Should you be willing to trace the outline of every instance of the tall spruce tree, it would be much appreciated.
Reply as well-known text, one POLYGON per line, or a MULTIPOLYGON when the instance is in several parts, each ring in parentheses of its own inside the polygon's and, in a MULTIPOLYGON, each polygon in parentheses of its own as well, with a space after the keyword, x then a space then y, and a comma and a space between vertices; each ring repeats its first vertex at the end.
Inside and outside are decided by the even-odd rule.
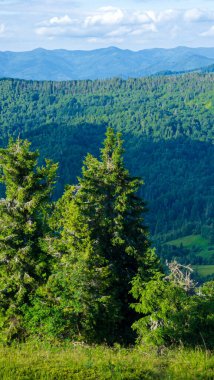
MULTIPOLYGON (((123 152, 121 137, 110 128, 107 132, 100 160, 88 154, 84 163, 82 175, 77 186, 69 187, 58 204, 56 215, 56 226, 60 226, 60 238, 57 243, 57 249, 62 256, 55 274, 50 277, 46 290, 45 299, 50 301, 49 310, 52 304, 52 315, 42 306, 43 312, 40 316, 43 328, 45 319, 47 320, 46 326, 49 333, 54 331, 57 335, 57 326, 59 335, 87 341, 112 343, 116 341, 125 342, 131 342, 133 338, 131 326, 136 317, 135 311, 128 307, 133 300, 130 293, 132 280, 138 274, 146 280, 157 266, 158 261, 150 248, 147 231, 144 225, 143 215, 145 210, 145 204, 137 195, 137 191, 142 184, 142 180, 131 177, 124 165, 122 156, 123 152)), ((31 315, 28 320, 33 320, 31 315)))
POLYGON ((5 186, 5 198, 0 199, 0 315, 1 327, 8 339, 16 335, 21 335, 21 329, 22 309, 24 305, 28 305, 31 297, 37 287, 45 281, 50 271, 50 257, 46 252, 44 238, 48 230, 48 215, 50 211, 50 199, 55 179, 57 165, 46 159, 46 165, 41 167, 37 166, 38 152, 30 152, 30 142, 17 139, 16 141, 10 140, 8 147, 4 149, 0 149, 0 167, 1 173, 0 180, 5 186))

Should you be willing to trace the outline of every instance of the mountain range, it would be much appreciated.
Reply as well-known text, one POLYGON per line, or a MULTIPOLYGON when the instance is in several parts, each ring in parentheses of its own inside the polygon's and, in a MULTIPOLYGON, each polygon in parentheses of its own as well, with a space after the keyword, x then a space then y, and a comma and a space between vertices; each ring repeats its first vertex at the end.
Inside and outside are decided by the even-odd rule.
POLYGON ((214 47, 206 48, 191 48, 182 46, 177 48, 167 49, 158 48, 142 50, 138 51, 124 50, 114 47, 105 48, 88 51, 83 51, 79 50, 73 51, 59 49, 57 50, 47 50, 40 48, 31 51, 21 52, 9 52, 11 51, 0 52, 0 78, 16 78, 34 80, 54 80, 59 81, 63 80, 94 79, 101 79, 115 77, 120 77, 124 78, 133 77, 139 77, 157 74, 191 71, 213 71, 214 65, 214 47))

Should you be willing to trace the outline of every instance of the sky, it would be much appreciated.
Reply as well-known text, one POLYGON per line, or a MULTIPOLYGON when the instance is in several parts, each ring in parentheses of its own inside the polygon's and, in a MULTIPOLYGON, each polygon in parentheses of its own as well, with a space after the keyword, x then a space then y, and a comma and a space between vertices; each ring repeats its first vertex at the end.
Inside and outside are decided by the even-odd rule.
POLYGON ((179 46, 199 47, 214 47, 214 0, 113 0, 26 0, 0 0, 0 51, 26 51, 41 47, 47 49, 89 50, 111 46, 116 46, 123 49, 138 50, 157 47, 168 48, 179 46))

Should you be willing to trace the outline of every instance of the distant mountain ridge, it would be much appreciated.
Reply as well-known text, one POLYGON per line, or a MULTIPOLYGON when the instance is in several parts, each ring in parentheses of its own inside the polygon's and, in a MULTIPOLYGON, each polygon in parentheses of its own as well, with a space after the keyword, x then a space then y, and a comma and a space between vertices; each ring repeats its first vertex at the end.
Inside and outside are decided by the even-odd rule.
POLYGON ((33 80, 51 80, 58 81, 62 80, 101 79, 116 77, 128 78, 129 77, 138 77, 170 72, 181 72, 198 70, 202 71, 209 67, 213 70, 214 60, 214 47, 206 48, 191 48, 182 46, 171 49, 158 48, 142 50, 138 51, 124 50, 114 47, 105 48, 88 51, 74 50, 74 51, 58 49, 59 50, 47 50, 40 48, 31 51, 23 52, 9 52, 11 51, 0 52, 0 78, 15 78, 33 80))

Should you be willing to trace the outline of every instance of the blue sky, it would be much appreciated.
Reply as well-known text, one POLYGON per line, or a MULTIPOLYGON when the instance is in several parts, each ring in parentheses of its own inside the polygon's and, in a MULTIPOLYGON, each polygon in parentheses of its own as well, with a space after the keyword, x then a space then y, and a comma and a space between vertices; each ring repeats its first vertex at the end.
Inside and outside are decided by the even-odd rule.
POLYGON ((17 51, 31 50, 40 47, 51 49, 63 48, 71 50, 76 49, 93 49, 110 46, 117 46, 124 49, 140 50, 145 48, 162 47, 169 48, 181 45, 196 47, 197 46, 214 46, 214 0, 131 0, 87 0, 0 0, 0 51, 10 50, 17 51))

